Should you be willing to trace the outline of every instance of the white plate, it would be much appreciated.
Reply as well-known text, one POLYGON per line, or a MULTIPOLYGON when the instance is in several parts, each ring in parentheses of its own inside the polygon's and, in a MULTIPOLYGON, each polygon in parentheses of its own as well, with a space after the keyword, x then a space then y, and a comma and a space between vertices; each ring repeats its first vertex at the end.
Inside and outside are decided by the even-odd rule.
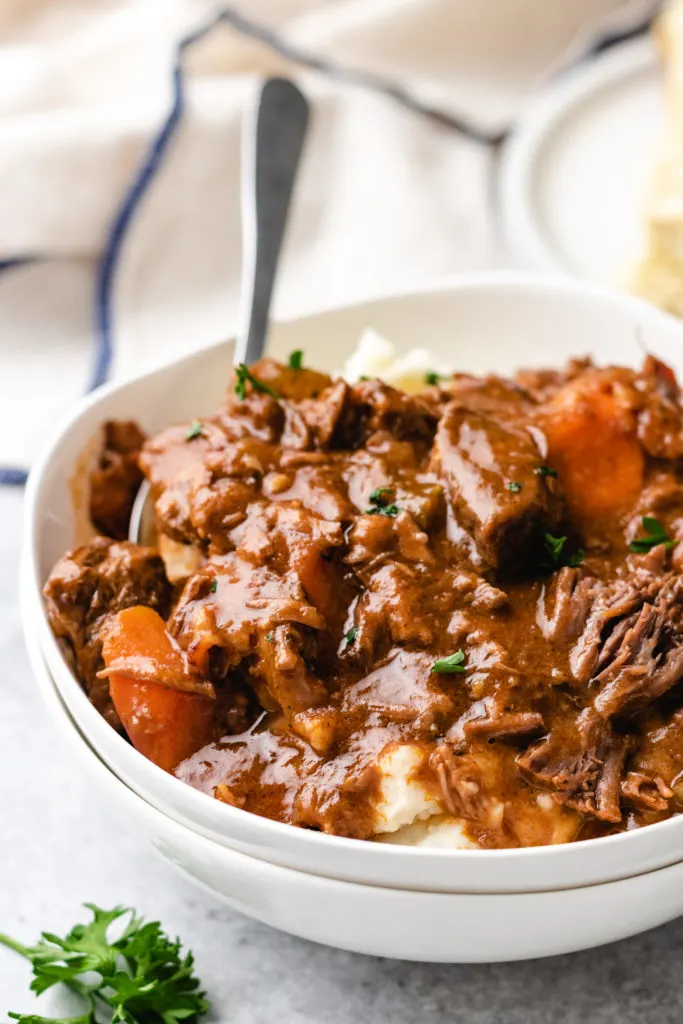
POLYGON ((642 250, 644 201, 652 168, 656 162, 663 119, 661 76, 654 47, 648 38, 618 46, 567 74, 546 90, 532 107, 505 148, 501 167, 500 196, 504 234, 513 255, 527 268, 567 272, 609 284, 622 285, 642 250))
MULTIPOLYGON (((39 645, 67 709, 91 746, 124 783, 162 811, 223 845, 299 870, 351 881, 405 889, 459 892, 526 892, 583 886, 639 874, 680 861, 683 844, 683 816, 646 828, 602 839, 553 847, 503 850, 432 850, 362 842, 316 833, 266 819, 222 803, 176 780, 139 754, 98 715, 66 665, 46 619, 40 589, 55 562, 74 542, 75 521, 70 481, 86 441, 105 419, 134 417, 149 431, 208 412, 217 403, 231 360, 231 342, 189 356, 130 382, 110 386, 87 398, 55 432, 53 440, 33 468, 26 495, 25 568, 31 582, 29 614, 23 619, 28 645, 39 645)), ((432 349, 438 362, 465 370, 511 372, 515 367, 560 364, 570 357, 590 353, 603 363, 639 364, 643 347, 670 363, 683 376, 683 329, 679 322, 639 300, 565 278, 559 280, 516 274, 484 274, 461 277, 428 290, 334 310, 274 327, 273 350, 286 352, 300 346, 309 353, 324 351, 326 365, 340 366, 364 327, 371 326, 395 341, 400 352, 418 342, 432 349)))

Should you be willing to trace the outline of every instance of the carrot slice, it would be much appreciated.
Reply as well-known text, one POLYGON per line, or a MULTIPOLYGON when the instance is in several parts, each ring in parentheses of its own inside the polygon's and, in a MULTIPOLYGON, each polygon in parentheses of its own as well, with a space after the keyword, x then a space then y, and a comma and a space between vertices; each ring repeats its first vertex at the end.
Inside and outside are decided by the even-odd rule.
POLYGON ((557 471, 571 512, 580 521, 618 516, 632 507, 642 489, 644 473, 644 455, 637 437, 635 413, 607 380, 598 375, 571 382, 558 392, 547 406, 544 427, 548 443, 548 464, 557 471))
MULTIPOLYGON (((171 771, 183 760, 198 750, 212 738, 213 700, 198 693, 187 692, 142 679, 136 670, 136 678, 115 673, 110 674, 109 681, 112 701, 133 746, 161 768, 171 771)), ((136 606, 118 613, 103 642, 103 657, 107 667, 125 660, 131 663, 138 662, 142 672, 151 666, 155 667, 154 675, 158 677, 187 675, 187 667, 183 654, 167 631, 163 619, 151 608, 136 606)))

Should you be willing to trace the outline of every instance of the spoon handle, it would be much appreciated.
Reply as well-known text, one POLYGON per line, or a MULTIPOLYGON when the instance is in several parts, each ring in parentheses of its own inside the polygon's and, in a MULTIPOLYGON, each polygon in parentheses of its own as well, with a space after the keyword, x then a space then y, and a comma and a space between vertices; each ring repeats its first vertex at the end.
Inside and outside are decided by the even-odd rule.
POLYGON ((271 78, 265 82, 260 95, 254 142, 244 146, 242 206, 243 256, 243 277, 241 305, 244 326, 238 336, 235 351, 235 363, 252 363, 261 357, 265 348, 273 286, 294 182, 308 122, 308 103, 297 87, 285 78, 271 78))

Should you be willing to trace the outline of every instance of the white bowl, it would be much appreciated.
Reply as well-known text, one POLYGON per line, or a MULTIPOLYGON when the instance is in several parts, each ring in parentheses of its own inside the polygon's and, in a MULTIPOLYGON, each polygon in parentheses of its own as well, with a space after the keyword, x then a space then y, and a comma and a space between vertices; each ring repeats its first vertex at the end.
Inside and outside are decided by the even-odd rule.
MULTIPOLYGON (((30 644, 30 660, 44 700, 61 729, 71 743, 89 777, 94 778, 115 812, 183 875, 240 912, 299 937, 359 953, 417 961, 458 963, 509 961, 567 953, 621 939, 666 922, 683 913, 683 863, 616 882, 560 891, 502 894, 425 892, 351 883, 287 868, 240 853, 201 835, 152 807, 111 772, 85 740, 63 704, 39 649, 30 644)), ((25 580, 24 592, 30 589, 30 581, 25 580)))
MULTIPOLYGON (((465 892, 534 892, 584 886, 641 874, 683 860, 683 818, 679 817, 644 829, 582 843, 519 850, 473 851, 426 850, 350 840, 294 828, 220 803, 176 780, 140 755, 99 716, 66 666, 46 620, 40 590, 54 562, 74 543, 75 523, 70 480, 85 444, 105 418, 137 418, 147 431, 212 410, 218 401, 230 364, 232 345, 224 342, 134 380, 101 389, 81 404, 55 434, 33 470, 27 491, 24 566, 29 585, 25 623, 28 642, 40 646, 61 696, 86 740, 124 783, 170 816, 224 845, 296 869, 345 880, 415 890, 465 892)), ((271 348, 276 354, 303 347, 311 363, 338 368, 364 328, 371 325, 404 350, 416 344, 432 347, 438 360, 462 369, 509 371, 520 365, 559 365, 569 357, 590 353, 602 362, 640 363, 644 348, 665 360, 683 376, 683 330, 680 323, 641 301, 571 280, 512 274, 489 274, 467 277, 424 291, 316 315, 274 328, 271 348)))

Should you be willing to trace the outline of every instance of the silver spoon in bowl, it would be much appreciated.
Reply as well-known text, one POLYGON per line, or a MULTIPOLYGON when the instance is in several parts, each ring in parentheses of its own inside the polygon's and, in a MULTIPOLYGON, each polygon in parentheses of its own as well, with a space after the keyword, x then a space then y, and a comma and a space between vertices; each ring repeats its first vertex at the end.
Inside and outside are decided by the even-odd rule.
MULTIPOLYGON (((263 84, 258 104, 255 133, 243 146, 242 187, 242 283, 241 306, 243 324, 235 343, 234 364, 251 364, 261 358, 266 345, 273 288, 295 179, 308 123, 309 106, 304 96, 291 81, 281 78, 270 78, 263 84)), ((153 511, 149 483, 145 480, 139 488, 131 513, 128 536, 130 541, 142 543, 153 528, 153 511)), ((248 128, 251 137, 251 123, 248 128)))

